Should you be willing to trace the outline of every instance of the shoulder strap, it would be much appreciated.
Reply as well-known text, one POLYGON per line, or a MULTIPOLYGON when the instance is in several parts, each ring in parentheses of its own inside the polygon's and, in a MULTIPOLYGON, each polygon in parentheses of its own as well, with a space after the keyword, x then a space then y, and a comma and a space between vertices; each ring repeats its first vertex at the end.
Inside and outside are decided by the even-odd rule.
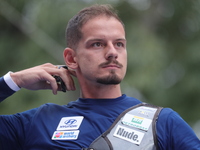
POLYGON ((158 118, 158 117, 160 113, 163 108, 164 107, 157 107, 157 110, 155 114, 153 119, 152 126, 153 133, 154 143, 156 147, 156 149, 159 149, 158 146, 157 134, 156 125, 158 118))
MULTIPOLYGON (((146 119, 140 116, 147 116, 149 115, 152 121, 151 125, 149 125, 149 129, 151 127, 149 135, 153 134, 151 138, 152 138, 152 142, 150 143, 149 150, 152 149, 158 149, 157 139, 156 130, 156 125, 157 119, 159 114, 163 107, 159 107, 152 105, 144 103, 140 103, 142 104, 139 104, 129 108, 120 114, 108 130, 101 135, 91 143, 90 148, 86 148, 81 150, 114 150, 116 149, 115 145, 120 143, 119 142, 119 138, 114 137, 113 135, 115 135, 117 130, 119 131, 117 132, 121 132, 120 134, 128 139, 129 138, 136 141, 135 142, 135 144, 126 141, 122 143, 126 145, 131 143, 131 147, 134 146, 139 148, 138 146, 137 137, 139 140, 140 136, 144 136, 145 133, 149 131, 142 126, 137 126, 134 124, 130 124, 130 122, 123 121, 135 115, 137 116, 134 116, 139 118, 138 120, 136 117, 136 121, 141 121, 140 119, 144 119, 147 123, 147 125, 150 119, 146 119), (132 129, 129 128, 134 128, 133 132, 131 134, 132 129), (123 130, 127 128, 127 131, 123 130), (135 139, 134 138, 135 135, 135 139)), ((123 148, 118 148, 121 149, 123 148)))

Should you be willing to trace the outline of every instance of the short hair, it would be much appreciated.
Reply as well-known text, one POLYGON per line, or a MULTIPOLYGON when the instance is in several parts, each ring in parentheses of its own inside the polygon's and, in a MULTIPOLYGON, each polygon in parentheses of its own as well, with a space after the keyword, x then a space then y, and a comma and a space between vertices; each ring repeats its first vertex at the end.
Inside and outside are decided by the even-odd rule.
POLYGON ((78 44, 82 37, 82 33, 81 30, 84 24, 91 19, 96 17, 104 15, 109 17, 113 17, 119 21, 122 25, 124 28, 124 25, 122 21, 118 16, 116 10, 115 11, 111 5, 99 5, 98 4, 88 7, 85 8, 78 12, 78 14, 77 14, 69 20, 66 30, 66 38, 67 46, 75 50, 77 48, 78 44))

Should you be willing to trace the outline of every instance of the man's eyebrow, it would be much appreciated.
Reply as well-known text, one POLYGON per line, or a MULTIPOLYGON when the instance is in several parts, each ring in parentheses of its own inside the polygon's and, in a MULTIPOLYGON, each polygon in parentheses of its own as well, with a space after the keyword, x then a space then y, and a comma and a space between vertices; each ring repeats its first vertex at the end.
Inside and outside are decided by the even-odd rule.
MULTIPOLYGON (((87 42, 96 41, 105 41, 105 39, 97 38, 93 38, 95 39, 88 39, 87 42)), ((124 38, 120 38, 118 39, 113 40, 115 41, 126 41, 126 39, 124 38)))
POLYGON ((86 42, 85 40, 85 44, 89 44, 95 42, 104 42, 105 40, 104 39, 96 38, 90 38, 92 39, 88 39, 86 42))
POLYGON ((104 39, 98 38, 91 38, 93 39, 89 39, 85 42, 98 41, 106 41, 104 39))
POLYGON ((120 39, 116 39, 116 41, 125 41, 126 43, 126 39, 124 38, 118 38, 120 39))

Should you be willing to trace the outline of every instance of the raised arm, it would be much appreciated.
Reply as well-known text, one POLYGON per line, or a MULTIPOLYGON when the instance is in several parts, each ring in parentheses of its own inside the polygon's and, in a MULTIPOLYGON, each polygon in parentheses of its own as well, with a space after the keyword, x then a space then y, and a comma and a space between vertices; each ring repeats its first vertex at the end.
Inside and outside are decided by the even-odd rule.
MULTIPOLYGON (((55 78, 52 76, 57 76, 61 77, 66 86, 67 91, 74 90, 75 90, 74 82, 72 76, 72 75, 75 76, 75 72, 71 70, 65 69, 49 63, 48 63, 41 65, 27 69, 21 71, 10 73, 10 79, 6 79, 8 80, 12 80, 13 83, 20 88, 23 88, 31 90, 51 89, 53 93, 53 94, 57 94, 57 91, 61 91, 61 85, 57 83, 55 78)), ((13 89, 5 79, 5 76, 0 78, 0 101, 13 94, 13 93, 18 90, 13 89)))

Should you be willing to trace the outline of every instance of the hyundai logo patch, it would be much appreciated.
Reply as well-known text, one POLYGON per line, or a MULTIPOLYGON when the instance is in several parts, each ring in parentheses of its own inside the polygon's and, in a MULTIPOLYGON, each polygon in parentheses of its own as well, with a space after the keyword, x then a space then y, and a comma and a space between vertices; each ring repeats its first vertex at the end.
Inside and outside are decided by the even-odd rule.
POLYGON ((84 117, 82 116, 74 116, 72 117, 65 117, 61 118, 60 123, 58 125, 57 130, 63 131, 64 130, 75 130, 79 129, 80 126, 84 117))

